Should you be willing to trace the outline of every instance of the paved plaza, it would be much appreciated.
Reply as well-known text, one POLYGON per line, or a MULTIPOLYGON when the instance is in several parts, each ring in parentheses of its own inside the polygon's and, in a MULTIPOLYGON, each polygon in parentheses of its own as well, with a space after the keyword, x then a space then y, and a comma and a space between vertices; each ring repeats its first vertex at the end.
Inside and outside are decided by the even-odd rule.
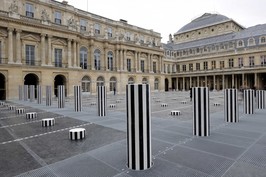
POLYGON ((66 108, 57 109, 57 100, 53 98, 52 107, 45 106, 45 99, 41 105, 36 102, 12 100, 6 102, 20 108, 25 108, 26 112, 36 112, 38 116, 32 120, 25 119, 25 114, 17 114, 6 107, 0 105, 0 176, 7 177, 11 176, 24 177, 107 177, 113 176, 118 177, 194 177, 213 176, 236 177, 257 176, 266 177, 266 110, 255 109, 255 115, 243 115, 242 95, 239 95, 239 123, 224 123, 224 100, 222 91, 210 92, 210 119, 211 125, 209 137, 197 137, 192 135, 192 104, 189 97, 189 92, 160 92, 151 94, 152 136, 153 167, 143 171, 135 171, 127 168, 126 113, 126 102, 125 95, 107 95, 107 117, 97 117, 96 96, 87 96, 83 98, 83 107, 82 112, 74 112, 73 98, 67 98, 66 103, 66 108), (86 136, 84 140, 70 141, 68 135, 68 130, 78 127, 86 129, 86 136), (41 127, 42 118, 55 118, 55 126, 47 127, 41 127), (169 114, 173 110, 180 110, 182 115, 174 116, 169 114), (167 103, 167 107, 161 107, 161 103, 167 103), (109 104, 116 104, 115 108, 110 108, 109 104), (214 106, 214 103, 220 103, 220 105, 214 106))

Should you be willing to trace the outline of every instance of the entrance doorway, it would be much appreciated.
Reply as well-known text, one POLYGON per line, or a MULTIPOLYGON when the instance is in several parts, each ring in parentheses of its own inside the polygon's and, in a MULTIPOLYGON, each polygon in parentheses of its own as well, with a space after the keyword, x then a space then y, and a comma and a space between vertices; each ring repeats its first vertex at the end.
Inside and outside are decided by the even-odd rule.
POLYGON ((61 75, 57 75, 54 80, 54 94, 57 98, 58 94, 58 92, 57 92, 59 84, 60 85, 64 85, 65 87, 65 96, 67 96, 66 81, 66 80, 65 76, 61 75))
POLYGON ((6 81, 5 77, 1 72, 0 74, 0 100, 6 100, 6 81))

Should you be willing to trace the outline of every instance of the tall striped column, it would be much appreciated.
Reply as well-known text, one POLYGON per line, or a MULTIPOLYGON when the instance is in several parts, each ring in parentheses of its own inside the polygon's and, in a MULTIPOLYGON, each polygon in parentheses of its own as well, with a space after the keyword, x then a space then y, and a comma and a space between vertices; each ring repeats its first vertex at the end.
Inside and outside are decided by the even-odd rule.
POLYGON ((37 85, 37 104, 41 104, 42 102, 42 86, 41 85, 37 85))
POLYGON ((34 85, 30 85, 30 102, 33 102, 35 98, 34 99, 35 95, 35 86, 34 85))
POLYGON ((82 104, 81 91, 81 86, 74 86, 74 106, 75 112, 80 112, 82 108, 82 104))
POLYGON ((265 94, 266 91, 264 90, 257 90, 256 92, 257 104, 257 108, 260 109, 265 109, 265 100, 266 92, 265 94))
POLYGON ((224 92, 224 116, 225 122, 239 122, 239 114, 238 97, 238 93, 237 89, 225 89, 224 92))
POLYGON ((210 127, 209 108, 209 91, 208 87, 193 87, 192 90, 193 106, 192 104, 193 110, 193 135, 200 136, 209 136, 210 134, 210 127))
POLYGON ((244 90, 244 114, 254 114, 254 90, 250 89, 246 90, 244 90))
POLYGON ((50 86, 46 86, 46 106, 51 106, 52 104, 52 87, 50 86))
POLYGON ((97 89, 98 98, 97 96, 98 110, 98 116, 106 116, 106 106, 107 102, 106 93, 106 87, 104 86, 98 86, 97 89))
POLYGON ((58 88, 58 108, 64 108, 65 106, 65 86, 63 85, 59 85, 58 88))
POLYGON ((146 170, 152 166, 152 159, 151 136, 151 116, 150 93, 150 84, 128 84, 126 87, 126 97, 127 119, 127 150, 128 160, 127 165, 129 169, 136 170, 146 170))
POLYGON ((24 97, 24 101, 28 101, 28 85, 24 85, 23 87, 24 97))
POLYGON ((22 100, 23 94, 23 89, 22 85, 19 85, 19 100, 22 100))

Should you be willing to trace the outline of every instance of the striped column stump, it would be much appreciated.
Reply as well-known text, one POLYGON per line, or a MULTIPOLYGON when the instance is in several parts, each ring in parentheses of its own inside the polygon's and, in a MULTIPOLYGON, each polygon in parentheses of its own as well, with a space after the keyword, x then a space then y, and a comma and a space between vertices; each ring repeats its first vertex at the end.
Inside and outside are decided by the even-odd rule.
POLYGON ((224 118, 225 122, 239 122, 239 114, 238 97, 238 93, 237 89, 225 89, 224 92, 224 118))
POLYGON ((85 137, 85 128, 77 128, 69 130, 69 139, 71 140, 75 140, 84 139, 85 137))
POLYGON ((96 102, 91 102, 91 105, 96 105, 96 102))
POLYGON ((256 92, 257 104, 257 108, 260 109, 265 109, 265 100, 266 92, 265 94, 266 91, 264 90, 257 90, 256 92))
POLYGON ((254 114, 254 90, 250 89, 246 90, 244 90, 244 103, 243 101, 244 107, 244 114, 254 114))
POLYGON ((23 91, 24 101, 28 101, 28 94, 29 86, 28 85, 24 85, 23 87, 23 91))
POLYGON ((26 119, 32 119, 37 118, 37 113, 35 112, 28 112, 30 113, 26 113, 26 119))
POLYGON ((193 106, 192 104, 193 112, 193 135, 200 136, 209 136, 210 134, 210 127, 209 108, 209 91, 208 87, 193 87, 192 90, 192 100, 193 106))
POLYGON ((182 101, 179 103, 183 104, 187 104, 187 101, 182 101))
POLYGON ((82 103, 81 90, 81 86, 74 86, 74 106, 75 112, 80 112, 82 109, 82 103))
POLYGON ((116 100, 116 103, 121 103, 121 100, 116 100))
POLYGON ((46 86, 46 106, 51 106, 52 104, 52 87, 50 86, 46 86))
POLYGON ((97 89, 97 97, 98 95, 97 99, 98 111, 98 116, 106 116, 106 106, 107 102, 106 93, 106 87, 104 86, 98 86, 97 89))
POLYGON ((41 123, 42 127, 47 127, 56 125, 55 124, 55 119, 53 118, 44 118, 46 119, 42 119, 41 123))
POLYGON ((19 85, 19 100, 22 100, 23 96, 23 86, 21 85, 19 85))
POLYGON ((42 86, 41 85, 37 85, 37 104, 41 104, 42 102, 42 86))
POLYGON ((65 106, 65 86, 63 85, 59 85, 58 88, 58 108, 64 108, 65 106))
POLYGON ((17 114, 24 114, 25 113, 25 109, 23 108, 17 108, 16 111, 17 114))
POLYGON ((3 106, 8 108, 10 105, 11 104, 5 103, 4 102, 3 106))
POLYGON ((10 105, 8 107, 9 110, 14 111, 16 110, 16 106, 10 105))
POLYGON ((127 119, 127 143, 128 147, 127 148, 128 160, 127 165, 129 169, 136 170, 145 170, 151 168, 152 164, 152 159, 151 136, 151 116, 150 93, 150 84, 128 84, 126 87, 126 97, 127 119))
POLYGON ((177 110, 172 110, 170 113, 170 115, 174 116, 178 116, 181 115, 181 111, 177 110))
POLYGON ((5 102, 0 102, 0 106, 4 106, 5 102))
POLYGON ((30 102, 34 102, 35 98, 35 86, 33 85, 31 85, 29 86, 30 90, 30 102))
POLYGON ((221 106, 221 104, 219 103, 214 103, 214 106, 221 106))
POLYGON ((115 108, 116 106, 116 104, 110 104, 109 107, 111 108, 115 108))
POLYGON ((161 107, 168 107, 168 104, 166 103, 161 103, 161 107))

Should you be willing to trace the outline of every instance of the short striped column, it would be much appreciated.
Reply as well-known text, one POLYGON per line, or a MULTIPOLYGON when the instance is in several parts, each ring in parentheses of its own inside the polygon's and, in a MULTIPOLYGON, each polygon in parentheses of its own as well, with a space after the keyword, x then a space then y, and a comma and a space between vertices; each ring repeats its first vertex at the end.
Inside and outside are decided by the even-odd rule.
POLYGON ((37 85, 37 104, 41 104, 42 102, 42 86, 41 85, 37 85))
POLYGON ((266 91, 264 90, 257 90, 256 92, 257 104, 257 108, 260 109, 265 109, 265 100, 266 92, 265 94, 266 91))
POLYGON ((47 127, 56 125, 55 124, 55 119, 53 118, 44 118, 46 119, 42 119, 41 123, 42 127, 47 127))
POLYGON ((81 90, 81 86, 74 86, 74 106, 75 112, 80 112, 82 109, 82 102, 81 93, 82 95, 81 90))
POLYGON ((23 96, 23 86, 21 85, 19 85, 19 100, 22 100, 23 96))
POLYGON ((106 92, 106 87, 104 86, 98 86, 97 89, 97 94, 98 98, 97 96, 98 110, 98 116, 106 116, 106 107, 107 103, 106 92))
POLYGON ((244 90, 244 103, 243 101, 244 107, 244 114, 254 114, 254 90, 250 89, 246 90, 244 90))
POLYGON ((145 170, 151 168, 152 164, 152 159, 151 136, 151 116, 150 93, 150 84, 128 84, 126 87, 126 97, 127 119, 127 143, 128 147, 127 148, 128 160, 127 165, 129 169, 136 170, 145 170))
POLYGON ((32 119, 37 118, 37 113, 35 112, 28 112, 30 113, 26 113, 26 119, 32 119))
POLYGON ((71 140, 75 140, 84 139, 85 137, 85 130, 86 132, 85 128, 76 128, 69 130, 69 139, 71 140))
POLYGON ((239 114, 238 97, 238 93, 237 89, 225 89, 224 92, 224 118, 225 122, 239 122, 239 114))
POLYGON ((24 97, 24 101, 28 101, 28 85, 24 85, 23 88, 24 97))
POLYGON ((50 86, 46 86, 46 106, 51 106, 52 104, 52 87, 50 86))
POLYGON ((24 114, 25 113, 25 109, 23 108, 17 108, 16 111, 17 114, 24 114))
POLYGON ((210 126, 209 107, 209 91, 208 87, 193 87, 192 90, 192 96, 193 106, 192 104, 193 110, 193 135, 200 136, 209 136, 210 134, 210 126))
POLYGON ((35 97, 34 99, 35 95, 35 86, 33 85, 28 86, 30 87, 30 102, 34 102, 34 101, 35 97))
POLYGON ((65 86, 63 85, 59 85, 58 88, 58 108, 64 108, 65 106, 65 86))

